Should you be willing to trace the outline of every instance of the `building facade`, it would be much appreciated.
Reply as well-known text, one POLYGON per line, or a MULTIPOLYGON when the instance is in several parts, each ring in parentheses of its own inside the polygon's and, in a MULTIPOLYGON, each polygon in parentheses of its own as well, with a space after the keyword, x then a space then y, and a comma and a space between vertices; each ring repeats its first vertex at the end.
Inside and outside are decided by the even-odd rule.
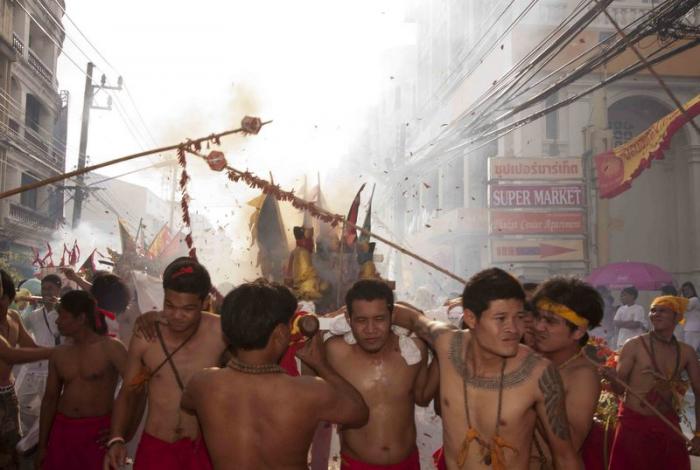
MULTIPOLYGON (((57 59, 61 52, 64 36, 62 21, 63 9, 54 1, 19 2, 0 0, 0 190, 4 191, 65 172, 67 125, 68 93, 59 91, 56 75, 57 59)), ((32 248, 43 248, 63 221, 64 187, 58 183, 0 200, 0 251, 14 268, 26 275, 31 275, 32 248)))
MULTIPOLYGON (((556 274, 584 275, 594 268, 612 262, 629 260, 655 263, 673 274, 676 282, 700 281, 700 183, 700 137, 688 125, 676 134, 664 160, 656 161, 633 182, 630 189, 608 201, 598 198, 591 157, 601 144, 607 149, 626 142, 676 107, 646 69, 633 74, 476 148, 465 144, 470 137, 462 130, 480 118, 468 114, 473 105, 572 11, 577 2, 554 0, 534 2, 518 0, 508 9, 509 1, 471 1, 433 0, 417 3, 407 19, 416 23, 415 72, 397 83, 376 109, 364 148, 376 168, 382 191, 378 191, 376 209, 396 240, 465 278, 485 266, 500 266, 526 281, 539 281, 556 274), (510 163, 549 169, 547 176, 493 174, 495 165, 510 163), (569 165, 578 165, 575 173, 568 173, 569 165)), ((693 48, 654 66, 682 103, 700 93, 700 48, 693 48)), ((573 67, 571 60, 616 31, 601 14, 530 82, 573 67)), ((415 265, 409 269, 406 260, 394 256, 387 264, 387 275, 409 289, 439 287, 440 294, 461 290, 458 284, 415 265)), ((629 50, 528 110, 514 115, 514 120, 579 93, 637 60, 629 50)), ((615 20, 625 27, 655 6, 649 1, 616 1, 607 8, 615 20)), ((690 25, 700 25, 698 10, 691 10, 683 21, 690 25)), ((639 44, 648 50, 663 40, 651 35, 639 44)))

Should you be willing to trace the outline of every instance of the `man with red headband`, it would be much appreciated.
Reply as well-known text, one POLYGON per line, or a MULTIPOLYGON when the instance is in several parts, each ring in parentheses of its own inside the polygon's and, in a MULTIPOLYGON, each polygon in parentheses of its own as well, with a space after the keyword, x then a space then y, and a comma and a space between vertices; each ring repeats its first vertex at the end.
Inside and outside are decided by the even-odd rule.
POLYGON ((149 409, 144 429, 135 458, 134 469, 203 470, 211 468, 209 456, 199 431, 199 424, 196 417, 181 410, 180 405, 182 394, 191 377, 202 369, 217 366, 226 348, 218 316, 202 311, 211 289, 210 276, 204 267, 191 258, 178 258, 166 268, 163 275, 164 301, 162 316, 166 323, 156 325, 157 340, 148 341, 138 332, 133 335, 130 343, 123 386, 114 405, 110 438, 107 443, 109 450, 106 458, 107 464, 116 469, 125 464, 127 432, 132 421, 140 418, 139 399, 147 388, 149 409))
MULTIPOLYGON (((632 338, 625 344, 620 353, 616 376, 628 385, 638 395, 645 398, 645 402, 625 390, 615 380, 611 381, 616 393, 620 394, 623 400, 618 413, 618 421, 612 448, 609 469, 614 470, 633 469, 637 470, 666 468, 677 470, 691 469, 686 441, 680 432, 679 415, 683 405, 683 399, 688 385, 681 376, 686 371, 695 396, 696 423, 700 423, 700 366, 695 351, 688 345, 677 340, 673 334, 676 325, 683 322, 688 300, 681 297, 666 295, 653 300, 649 316, 652 329, 649 333, 632 338), (661 420, 650 406, 666 417, 670 425, 661 420)), ((700 433, 696 426, 696 433, 690 443, 691 451, 694 455, 700 452, 700 433)))
MULTIPOLYGON (((603 317, 603 302, 597 291, 591 286, 575 278, 556 277, 546 281, 538 287, 532 299, 537 315, 534 329, 535 335, 535 349, 552 362, 557 368, 562 378, 566 398, 565 402, 573 448, 581 454, 586 470, 603 470, 603 429, 593 425, 593 417, 601 390, 600 377, 596 365, 591 363, 584 355, 584 348, 588 340, 588 331, 598 326, 603 317)), ((539 460, 540 467, 551 468, 552 462, 550 448, 540 432, 536 431, 533 441, 532 458, 534 463, 539 460)))

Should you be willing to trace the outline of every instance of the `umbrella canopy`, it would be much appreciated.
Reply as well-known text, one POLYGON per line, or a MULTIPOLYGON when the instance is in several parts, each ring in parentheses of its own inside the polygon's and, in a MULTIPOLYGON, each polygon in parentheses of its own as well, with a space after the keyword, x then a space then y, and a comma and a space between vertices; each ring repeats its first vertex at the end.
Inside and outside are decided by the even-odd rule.
POLYGON ((640 290, 660 290, 664 285, 673 285, 673 279, 671 275, 663 269, 655 265, 641 262, 620 262, 609 264, 594 270, 585 279, 586 282, 594 286, 604 286, 615 289, 619 289, 630 286, 633 286, 640 290))

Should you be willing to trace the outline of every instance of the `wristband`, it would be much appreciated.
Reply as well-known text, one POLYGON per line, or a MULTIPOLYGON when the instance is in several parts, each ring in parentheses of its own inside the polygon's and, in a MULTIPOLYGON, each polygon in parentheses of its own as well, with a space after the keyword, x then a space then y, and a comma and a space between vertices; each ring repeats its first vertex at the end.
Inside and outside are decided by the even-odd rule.
POLYGON ((126 442, 124 438, 120 436, 118 436, 112 438, 108 440, 106 444, 106 448, 110 448, 115 444, 117 443, 126 444, 126 442))

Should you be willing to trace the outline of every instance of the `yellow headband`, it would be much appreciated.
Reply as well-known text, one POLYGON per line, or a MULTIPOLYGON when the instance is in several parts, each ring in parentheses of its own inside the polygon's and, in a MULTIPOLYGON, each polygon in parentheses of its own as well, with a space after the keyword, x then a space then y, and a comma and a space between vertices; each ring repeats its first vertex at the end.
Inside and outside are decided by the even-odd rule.
POLYGON ((589 323, 587 319, 581 316, 566 306, 552 301, 546 298, 540 299, 537 304, 537 309, 547 311, 567 320, 573 324, 580 327, 587 327, 589 323))
POLYGON ((679 322, 682 326, 685 322, 684 314, 687 308, 689 301, 687 298, 677 296, 667 295, 665 296, 661 296, 656 298, 652 301, 651 308, 658 306, 663 306, 670 307, 674 312, 679 314, 680 316, 679 322))

